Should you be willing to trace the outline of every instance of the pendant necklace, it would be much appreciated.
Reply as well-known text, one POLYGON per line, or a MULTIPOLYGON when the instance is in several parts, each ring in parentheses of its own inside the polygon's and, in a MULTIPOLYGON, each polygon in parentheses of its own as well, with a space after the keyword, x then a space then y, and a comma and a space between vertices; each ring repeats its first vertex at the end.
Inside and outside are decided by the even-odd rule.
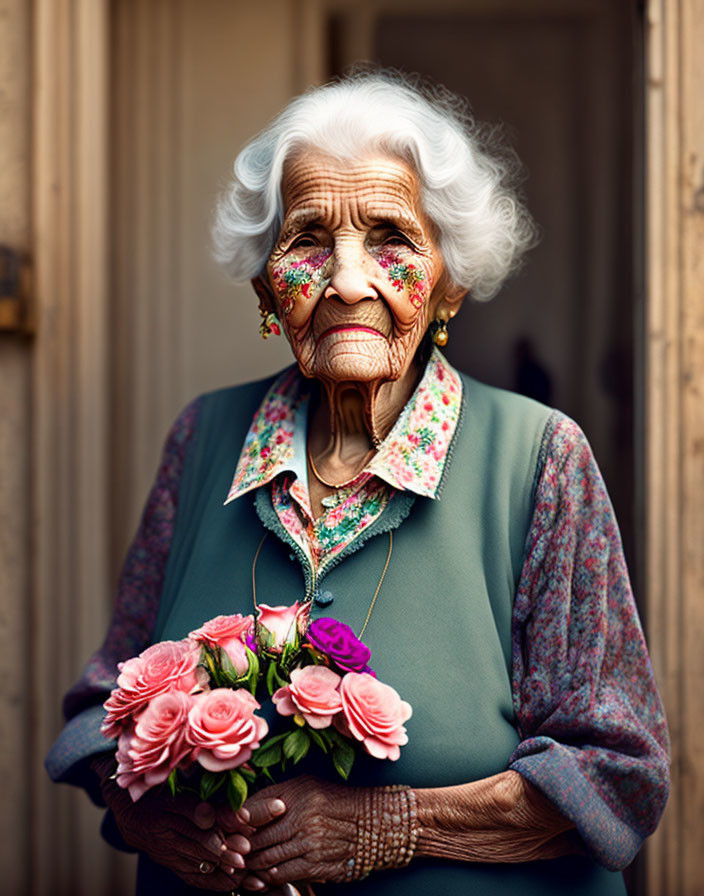
MULTIPOLYGON (((388 569, 393 548, 393 533, 390 529, 389 534, 389 545, 386 560, 380 578, 373 596, 363 625, 357 638, 361 639, 367 627, 378 596, 388 569)), ((255 554, 252 566, 252 587, 253 603, 255 610, 258 610, 258 604, 256 598, 256 579, 255 574, 257 561, 262 547, 269 533, 265 533, 260 542, 255 554)))

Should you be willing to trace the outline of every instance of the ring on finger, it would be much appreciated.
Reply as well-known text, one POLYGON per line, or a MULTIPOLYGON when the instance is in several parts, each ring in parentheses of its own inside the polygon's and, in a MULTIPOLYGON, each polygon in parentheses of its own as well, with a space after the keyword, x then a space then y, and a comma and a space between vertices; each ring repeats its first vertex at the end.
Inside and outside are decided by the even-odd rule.
POLYGON ((208 874, 212 872, 214 867, 211 863, 205 861, 201 861, 198 867, 199 871, 203 874, 208 874))

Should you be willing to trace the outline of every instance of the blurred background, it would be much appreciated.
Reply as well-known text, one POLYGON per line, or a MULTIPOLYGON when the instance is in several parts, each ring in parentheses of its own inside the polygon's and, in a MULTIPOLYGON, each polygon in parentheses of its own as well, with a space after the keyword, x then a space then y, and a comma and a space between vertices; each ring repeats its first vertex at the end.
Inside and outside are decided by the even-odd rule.
MULTIPOLYGON (((202 391, 263 376, 291 362, 284 340, 259 340, 257 302, 249 285, 232 286, 210 258, 209 227, 215 197, 227 183, 236 152, 293 96, 365 59, 430 76, 468 99, 477 117, 502 126, 526 167, 525 198, 543 233, 524 270, 489 304, 467 303, 451 328, 447 354, 454 365, 486 382, 532 395, 573 416, 589 437, 617 511, 636 592, 646 623, 655 618, 660 636, 653 655, 667 687, 682 695, 668 664, 688 647, 679 637, 684 602, 667 610, 667 584, 683 572, 676 559, 690 542, 680 542, 689 480, 679 438, 676 413, 694 419, 667 334, 681 335, 681 307, 669 305, 659 252, 668 257, 661 223, 648 232, 646 210, 666 206, 681 180, 656 153, 684 159, 683 103, 665 105, 661 78, 670 73, 673 92, 699 110, 696 83, 677 53, 704 30, 700 0, 644 3, 631 0, 34 0, 0 0, 0 242, 13 250, 4 270, 16 264, 32 276, 5 280, 2 291, 22 298, 12 317, 4 298, 0 310, 0 586, 3 600, 0 693, 8 734, 0 765, 9 793, 0 841, 8 894, 131 893, 133 860, 110 851, 98 837, 100 814, 83 795, 47 784, 39 763, 60 726, 60 699, 105 631, 118 571, 154 474, 165 432, 183 405, 202 391), (672 538, 656 534, 643 508, 650 499, 671 513, 660 520, 672 538), (653 320, 660 354, 652 358, 653 320), (648 565, 656 547, 666 560, 648 565), (659 200, 645 191, 655 181, 659 200)), ((633 896, 696 894, 696 841, 684 858, 673 826, 647 869, 640 859, 628 875, 633 896)), ((695 802, 678 810, 681 825, 704 806, 700 784, 695 802)), ((689 599, 702 597, 696 546, 689 599)))

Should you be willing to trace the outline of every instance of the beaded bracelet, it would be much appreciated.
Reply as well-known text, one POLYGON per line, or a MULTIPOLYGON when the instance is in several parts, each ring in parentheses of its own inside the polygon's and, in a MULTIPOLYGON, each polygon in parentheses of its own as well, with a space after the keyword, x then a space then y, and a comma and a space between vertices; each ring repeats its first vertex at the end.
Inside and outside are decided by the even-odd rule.
POLYGON ((363 800, 361 818, 358 829, 355 856, 347 862, 347 880, 357 880, 367 877, 372 871, 405 866, 411 861, 416 845, 420 829, 417 819, 415 792, 407 785, 392 785, 381 788, 364 789, 361 795, 363 800))

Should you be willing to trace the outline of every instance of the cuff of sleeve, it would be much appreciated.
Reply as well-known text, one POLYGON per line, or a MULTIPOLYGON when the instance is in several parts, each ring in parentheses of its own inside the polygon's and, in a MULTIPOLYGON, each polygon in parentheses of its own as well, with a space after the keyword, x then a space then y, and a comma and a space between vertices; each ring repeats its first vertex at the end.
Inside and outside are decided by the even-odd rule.
POLYGON ((104 715, 103 707, 98 705, 87 708, 70 720, 65 726, 46 757, 45 766, 53 781, 71 784, 85 788, 92 800, 98 805, 104 805, 99 789, 97 777, 89 767, 90 761, 94 756, 107 751, 115 752, 117 746, 116 742, 107 740, 99 731, 104 715))
POLYGON ((643 841, 642 837, 620 819, 604 801, 594 785, 585 775, 572 749, 564 746, 547 737, 540 737, 521 744, 509 763, 510 769, 519 773, 539 790, 568 818, 574 823, 588 851, 594 859, 609 870, 622 870, 632 861, 643 841), (516 755, 524 754, 527 749, 531 751, 529 755, 516 755))

